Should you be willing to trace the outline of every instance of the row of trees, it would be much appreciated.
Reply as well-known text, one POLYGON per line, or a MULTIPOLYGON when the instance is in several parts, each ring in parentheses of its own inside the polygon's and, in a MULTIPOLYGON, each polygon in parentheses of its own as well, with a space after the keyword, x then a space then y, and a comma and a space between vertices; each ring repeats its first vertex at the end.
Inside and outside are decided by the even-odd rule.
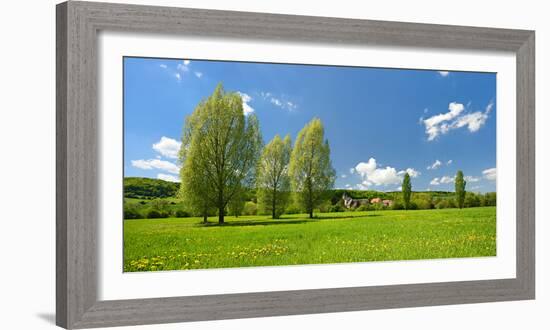
POLYGON ((234 214, 239 214, 245 204, 244 193, 254 186, 258 194, 258 201, 276 218, 282 214, 292 191, 298 202, 313 218, 313 210, 322 200, 324 193, 334 185, 335 172, 331 165, 328 141, 324 139, 324 129, 320 120, 315 118, 300 131, 292 148, 289 135, 283 139, 277 136, 264 147, 257 117, 253 113, 247 116, 243 114, 242 98, 236 93, 226 93, 220 83, 211 96, 201 102, 186 120, 182 135, 182 144, 179 154, 179 159, 182 166, 180 172, 181 184, 179 194, 190 208, 202 214, 205 222, 209 213, 216 209, 218 216, 218 222, 223 224, 226 209, 230 209, 234 214))
MULTIPOLYGON (((465 205, 466 191, 466 182, 463 173, 460 169, 455 176, 455 190, 456 204, 458 208, 462 209, 465 205)), ((407 173, 405 173, 402 184, 402 195, 403 199, 404 207, 407 210, 411 208, 411 204, 412 186, 410 179, 410 175, 407 173)))

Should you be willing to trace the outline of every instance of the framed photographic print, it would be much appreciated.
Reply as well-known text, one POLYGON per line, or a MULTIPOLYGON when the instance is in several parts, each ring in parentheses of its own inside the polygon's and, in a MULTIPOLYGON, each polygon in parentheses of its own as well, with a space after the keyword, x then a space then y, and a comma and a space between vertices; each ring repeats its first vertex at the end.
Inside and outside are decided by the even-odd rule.
POLYGON ((346 311, 450 304, 535 299, 534 237, 534 31, 527 31, 235 12, 71 1, 57 5, 57 323, 65 329, 346 311))

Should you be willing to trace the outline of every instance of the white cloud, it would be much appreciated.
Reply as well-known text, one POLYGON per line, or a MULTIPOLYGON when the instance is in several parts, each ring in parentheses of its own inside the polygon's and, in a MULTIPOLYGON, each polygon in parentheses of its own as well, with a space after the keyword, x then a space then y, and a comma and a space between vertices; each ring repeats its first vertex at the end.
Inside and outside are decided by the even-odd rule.
POLYGON ((344 179, 348 177, 347 176, 346 174, 342 174, 341 177, 342 178, 344 179))
MULTIPOLYGON (((427 167, 428 170, 433 170, 437 169, 443 165, 443 162, 436 160, 434 163, 428 166, 427 167)), ((453 161, 454 160, 449 160, 445 162, 447 166, 451 165, 453 161)))
POLYGON ((160 173, 158 175, 157 173, 157 178, 165 181, 176 182, 180 182, 180 181, 179 177, 175 176, 176 175, 171 175, 160 173))
POLYGON ((485 124, 494 105, 492 102, 488 104, 484 112, 479 111, 465 114, 462 114, 465 109, 464 105, 460 103, 452 102, 449 105, 449 112, 438 114, 426 119, 421 119, 421 121, 425 127, 425 131, 428 136, 428 141, 432 141, 440 135, 445 134, 452 130, 465 127, 471 132, 476 132, 485 124))
POLYGON ((447 71, 439 71, 437 72, 441 75, 439 76, 446 77, 451 73, 447 71))
POLYGON ((396 173, 401 176, 405 174, 406 173, 408 173, 410 177, 414 178, 418 177, 421 173, 412 168, 407 168, 406 170, 402 170, 396 173))
POLYGON ((290 111, 292 111, 296 109, 297 107, 297 105, 292 102, 288 101, 286 103, 286 108, 290 111))
POLYGON ((477 132, 485 123, 488 118, 488 114, 480 112, 475 112, 473 113, 467 114, 457 119, 451 126, 451 128, 460 128, 466 126, 470 132, 477 132))
POLYGON ((355 168, 350 168, 349 170, 350 174, 354 174, 355 172, 355 168))
POLYGON ((159 142, 153 144, 152 148, 163 156, 174 159, 178 158, 178 153, 180 149, 182 143, 174 139, 163 136, 162 136, 159 142))
POLYGON ((435 115, 427 119, 423 120, 428 138, 429 141, 434 140, 439 134, 446 133, 448 125, 446 122, 452 120, 458 116, 463 112, 464 108, 463 104, 452 102, 449 105, 449 112, 435 115))
POLYGON ((177 174, 179 173, 179 167, 175 164, 171 162, 158 159, 150 159, 148 160, 132 160, 131 163, 134 167, 146 170, 159 169, 170 173, 177 174))
POLYGON ((430 181, 430 185, 438 185, 440 184, 439 179, 440 178, 435 177, 437 178, 435 178, 430 181))
POLYGON ((483 170, 482 173, 484 178, 488 180, 492 180, 492 181, 496 180, 497 174, 496 168, 488 168, 490 169, 483 170))
POLYGON ((434 170, 438 168, 442 165, 441 161, 437 160, 433 163, 433 164, 427 167, 427 170, 434 170))
POLYGON ((279 108, 284 109, 290 112, 295 110, 297 109, 297 105, 293 102, 287 100, 283 100, 283 98, 279 98, 274 96, 271 92, 261 92, 260 94, 262 98, 263 98, 279 108))
POLYGON ((480 181, 480 178, 479 177, 469 176, 465 176, 464 178, 467 183, 471 183, 480 181))
POLYGON ((439 177, 434 178, 430 181, 430 185, 434 185, 447 184, 454 182, 454 178, 449 176, 444 176, 440 178, 437 178, 439 177))
MULTIPOLYGON (((174 70, 170 68, 165 64, 160 64, 159 66, 170 73, 170 75, 174 76, 179 83, 183 78, 185 74, 190 73, 189 64, 190 66, 190 61, 188 60, 183 60, 176 65, 176 69, 174 70)), ((193 71, 194 75, 198 78, 201 78, 203 75, 203 73, 198 71, 193 71)))
POLYGON ((190 61, 188 60, 183 60, 183 61, 177 64, 177 70, 183 72, 181 73, 185 73, 189 72, 189 67, 190 61))
POLYGON ((283 104, 279 99, 272 97, 270 100, 272 104, 276 105, 277 106, 282 107, 283 105, 283 104))
POLYGON ((446 176, 444 176, 440 178, 440 182, 443 184, 446 184, 454 182, 454 177, 446 176))
POLYGON ((354 172, 359 174, 363 180, 360 185, 365 189, 373 185, 377 186, 384 185, 397 184, 401 182, 405 173, 409 173, 410 177, 416 177, 421 173, 411 168, 407 168, 406 170, 398 171, 394 167, 387 166, 384 168, 378 166, 376 161, 374 158, 370 158, 367 162, 361 162, 356 165, 354 172))
POLYGON ((254 112, 255 111, 249 104, 249 103, 252 99, 248 94, 240 92, 237 92, 240 96, 242 100, 243 106, 243 112, 245 116, 246 116, 254 112))

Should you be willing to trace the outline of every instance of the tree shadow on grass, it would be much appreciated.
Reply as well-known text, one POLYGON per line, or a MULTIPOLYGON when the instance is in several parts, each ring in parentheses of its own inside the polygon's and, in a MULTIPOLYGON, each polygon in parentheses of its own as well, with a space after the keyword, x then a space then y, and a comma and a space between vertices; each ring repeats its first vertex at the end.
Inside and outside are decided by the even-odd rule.
MULTIPOLYGON (((358 218, 362 218, 373 217, 382 216, 379 214, 374 214, 352 215, 337 215, 337 216, 326 214, 324 215, 316 216, 315 215, 313 219, 308 219, 305 221, 318 220, 316 221, 331 220, 347 219, 358 218)), ((284 219, 304 219, 304 217, 299 215, 287 215, 289 216, 284 216, 283 220, 284 219)))
POLYGON ((328 220, 341 220, 355 218, 361 218, 381 216, 378 214, 368 214, 366 215, 347 215, 337 216, 325 215, 317 216, 313 218, 305 218, 302 216, 297 215, 295 216, 293 215, 285 216, 281 219, 253 220, 234 220, 221 224, 216 222, 200 223, 195 225, 198 227, 223 227, 256 226, 284 225, 287 224, 297 224, 317 222, 328 220))
POLYGON ((243 226, 269 225, 299 224, 309 222, 314 222, 318 220, 314 219, 308 220, 301 219, 303 220, 289 220, 273 219, 268 220, 242 220, 226 222, 222 224, 217 222, 213 222, 203 223, 197 224, 197 226, 202 227, 222 227, 243 226))

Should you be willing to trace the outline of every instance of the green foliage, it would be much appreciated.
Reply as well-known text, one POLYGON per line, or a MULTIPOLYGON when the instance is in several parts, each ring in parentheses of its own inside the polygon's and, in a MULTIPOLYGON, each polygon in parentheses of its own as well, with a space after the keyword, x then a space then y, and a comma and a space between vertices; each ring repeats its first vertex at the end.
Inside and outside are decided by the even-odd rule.
POLYGON ((428 194, 423 194, 415 193, 413 200, 413 203, 416 205, 417 209, 432 209, 434 208, 434 204, 432 198, 432 196, 428 194))
POLYGON ((330 150, 328 142, 324 137, 324 129, 320 119, 316 118, 310 122, 299 132, 290 158, 289 173, 291 180, 292 189, 295 193, 299 204, 304 208, 311 218, 313 218, 313 211, 323 200, 326 195, 327 191, 333 187, 335 179, 335 171, 331 165, 330 154, 330 150))
POLYGON ((180 218, 184 218, 191 217, 191 214, 188 212, 182 209, 177 209, 175 213, 175 217, 180 218))
POLYGON ((332 205, 329 211, 330 212, 343 212, 345 211, 344 207, 340 204, 335 204, 337 205, 332 205))
POLYGON ((167 200, 163 199, 154 199, 156 200, 152 200, 150 204, 150 208, 147 212, 147 218, 166 218, 170 217, 171 213, 169 209, 169 204, 167 200))
POLYGON ((245 195, 244 190, 245 189, 241 188, 235 194, 228 204, 229 215, 232 215, 237 217, 242 215, 243 213, 244 208, 245 204, 245 195))
MULTIPOLYGON (((401 192, 387 192, 371 190, 357 190, 337 189, 333 189, 326 192, 326 198, 330 200, 333 205, 341 201, 343 193, 345 193, 349 196, 354 199, 368 199, 379 198, 383 199, 396 200, 403 197, 401 192)), ((415 192, 415 196, 418 194, 437 194, 441 193, 446 194, 450 194, 447 192, 415 192)))
POLYGON ((371 210, 372 209, 368 206, 370 205, 361 205, 355 209, 355 211, 362 212, 371 210))
POLYGON ((167 218, 170 216, 169 213, 160 211, 155 209, 150 209, 147 213, 147 217, 148 219, 167 218))
POLYGON ((410 207, 411 192, 412 188, 409 173, 405 173, 403 180, 402 186, 403 202, 405 209, 409 209, 410 207))
POLYGON ((126 204, 125 202, 124 207, 124 219, 139 219, 143 217, 141 213, 139 212, 138 207, 135 206, 137 205, 131 204, 126 204))
POLYGON ((496 192, 489 192, 484 195, 484 205, 482 206, 496 206, 497 203, 497 199, 496 192))
POLYGON ((226 208, 231 201, 243 187, 251 187, 253 182, 255 166, 261 150, 262 141, 258 121, 255 115, 244 116, 242 100, 238 93, 227 93, 223 90, 223 86, 219 84, 211 96, 204 100, 197 106, 192 114, 186 118, 182 136, 182 146, 180 150, 180 160, 182 167, 180 175, 182 183, 181 197, 187 200, 187 204, 191 205, 194 209, 202 209, 206 215, 208 208, 215 207, 218 211, 218 222, 223 223, 226 208))
POLYGON ((480 208, 405 211, 347 212, 319 214, 313 222, 304 215, 283 216, 277 220, 273 220, 268 216, 245 216, 237 218, 228 215, 225 224, 221 226, 215 223, 201 224, 199 218, 144 220, 127 220, 124 226, 124 272, 163 270, 205 269, 236 267, 340 263, 377 261, 496 256, 496 207, 480 208))
POLYGON ((441 199, 438 199, 435 204, 435 208, 440 209, 452 208, 456 208, 457 207, 455 199, 449 198, 445 198, 441 199))
POLYGON ((131 177, 125 177, 123 183, 124 193, 124 197, 129 198, 149 199, 171 197, 175 196, 179 188, 179 183, 170 182, 158 179, 131 177))
POLYGON ((256 183, 259 204, 261 209, 271 214, 273 219, 279 218, 284 212, 290 193, 290 180, 288 174, 288 169, 291 151, 291 138, 287 135, 283 141, 277 134, 265 147, 258 163, 256 183))
POLYGON ((256 215, 258 212, 258 208, 256 203, 249 201, 244 203, 243 214, 246 215, 250 216, 251 215, 256 215))
POLYGON ((285 214, 300 214, 305 212, 301 207, 299 203, 295 201, 298 199, 295 196, 294 198, 290 198, 288 206, 286 207, 285 214))
POLYGON ((391 210, 401 210, 405 209, 404 204, 400 201, 394 201, 394 202, 391 208, 393 209, 391 210))
POLYGON ((470 192, 466 192, 465 197, 464 203, 464 207, 480 207, 481 205, 481 200, 478 194, 477 194, 470 192))
POLYGON ((318 205, 318 209, 315 210, 320 212, 325 213, 331 212, 330 211, 332 207, 332 206, 329 200, 324 200, 323 202, 318 205))
POLYGON ((463 171, 459 170, 456 175, 455 180, 455 189, 457 205, 459 208, 463 208, 464 206, 466 181, 464 179, 463 171))
MULTIPOLYGON (((396 210, 400 210, 404 209, 401 192, 389 192, 338 190, 328 190, 327 196, 322 202, 318 209, 330 212, 349 211, 343 207, 341 199, 342 194, 344 191, 355 198, 371 198, 379 197, 383 199, 389 199, 395 201, 389 209, 396 210)), ((415 203, 418 209, 443 208, 456 208, 456 200, 454 192, 420 191, 422 192, 414 192, 410 201, 415 203)), ((139 219, 146 218, 152 204, 157 203, 150 199, 146 199, 124 198, 124 219, 139 219)), ((196 217, 204 215, 202 211, 191 208, 182 199, 173 197, 161 198, 166 200, 165 208, 168 213, 178 217, 186 217, 191 216, 196 217)), ((496 206, 496 193, 492 192, 481 194, 467 192, 465 200, 464 208, 475 207, 479 199, 479 206, 496 206)), ((284 214, 298 214, 305 213, 305 210, 290 197, 284 214)), ((248 201, 256 203, 256 191, 253 189, 244 189, 242 192, 244 202, 248 201)), ((360 209, 362 211, 380 209, 382 207, 369 205, 360 209)), ((207 216, 216 216, 216 210, 212 208, 207 211, 207 216)), ((267 213, 258 206, 257 214, 271 214, 267 213)), ((228 206, 230 215, 235 214, 228 206)), ((359 211, 358 207, 355 211, 359 211)))

